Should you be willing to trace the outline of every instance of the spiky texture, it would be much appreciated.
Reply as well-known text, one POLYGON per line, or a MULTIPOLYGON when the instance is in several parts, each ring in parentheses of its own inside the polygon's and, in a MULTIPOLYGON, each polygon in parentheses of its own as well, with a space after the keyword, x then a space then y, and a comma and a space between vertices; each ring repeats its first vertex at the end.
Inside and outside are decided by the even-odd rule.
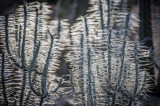
POLYGON ((149 52, 148 48, 144 46, 139 43, 137 44, 133 41, 127 41, 127 36, 129 35, 136 34, 139 25, 139 21, 137 15, 126 11, 127 8, 122 8, 121 4, 125 4, 123 1, 117 0, 112 1, 108 0, 108 3, 104 0, 99 1, 93 0, 92 3, 93 7, 88 10, 89 13, 85 16, 81 17, 77 19, 77 23, 71 27, 70 47, 71 50, 68 55, 68 61, 70 62, 73 84, 76 90, 76 92, 83 105, 93 106, 98 105, 105 105, 107 104, 112 106, 117 105, 134 105, 138 104, 141 96, 146 92, 149 87, 146 82, 149 78, 145 66, 149 65, 149 60, 143 60, 143 57, 149 57, 149 52))
MULTIPOLYGON (((16 77, 15 80, 20 80, 17 85, 20 90, 12 90, 9 92, 14 92, 19 95, 12 100, 18 105, 41 105, 45 103, 49 103, 52 102, 49 97, 55 92, 57 91, 59 87, 62 80, 55 74, 58 68, 60 63, 59 58, 63 49, 63 41, 64 39, 62 35, 63 33, 64 37, 66 33, 63 31, 67 31, 68 27, 67 20, 62 21, 58 20, 54 20, 50 25, 46 24, 48 23, 49 16, 47 16, 51 13, 50 6, 45 3, 33 2, 31 3, 25 3, 19 6, 14 13, 6 13, 5 17, 1 17, 1 34, 0 39, 2 42, 1 46, 3 51, 8 58, 15 68, 22 71, 18 71, 12 72, 12 68, 9 68, 8 74, 14 75, 21 72, 21 77, 16 77), (57 21, 60 24, 56 24, 57 21)), ((7 100, 1 94, 2 101, 0 104, 4 104, 2 102, 7 100)), ((8 83, 4 81, 4 87, 8 85, 8 83)), ((5 75, 4 78, 8 78, 5 75)), ((1 80, 3 82, 3 76, 1 80)), ((4 61, 4 59, 1 60, 4 61)), ((14 80, 13 81, 14 84, 14 80)))
POLYGON ((0 81, 1 81, 0 86, 0 93, 1 91, 0 99, 0 103, 4 105, 14 105, 17 103, 15 102, 19 100, 20 93, 19 92, 21 91, 22 75, 22 71, 21 69, 17 69, 14 65, 13 63, 9 58, 6 53, 1 53, 0 56, 1 56, 0 59, 0 65, 1 63, 0 69, 1 71, 0 76, 1 74, 0 81))

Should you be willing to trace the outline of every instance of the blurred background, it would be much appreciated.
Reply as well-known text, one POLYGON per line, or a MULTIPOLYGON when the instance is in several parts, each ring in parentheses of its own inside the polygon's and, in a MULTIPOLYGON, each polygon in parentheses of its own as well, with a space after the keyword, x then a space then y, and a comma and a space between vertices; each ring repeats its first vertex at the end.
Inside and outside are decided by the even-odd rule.
MULTIPOLYGON (((46 2, 50 4, 54 8, 52 8, 54 11, 52 15, 51 14, 52 18, 53 18, 57 17, 55 18, 65 19, 69 19, 69 22, 72 23, 74 22, 75 18, 76 18, 81 15, 84 15, 86 12, 87 7, 88 9, 89 3, 88 5, 88 0, 37 0, 38 1, 42 2, 46 2)), ((6 10, 14 10, 19 4, 23 4, 24 1, 30 2, 35 1, 37 1, 35 0, 0 0, 0 14, 4 14, 6 10)))

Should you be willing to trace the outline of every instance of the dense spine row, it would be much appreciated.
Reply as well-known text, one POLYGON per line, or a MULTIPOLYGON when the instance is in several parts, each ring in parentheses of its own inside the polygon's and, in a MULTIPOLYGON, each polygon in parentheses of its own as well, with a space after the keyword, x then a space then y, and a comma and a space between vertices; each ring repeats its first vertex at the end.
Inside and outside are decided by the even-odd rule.
POLYGON ((67 30, 69 25, 66 20, 62 21, 58 20, 59 24, 55 24, 56 20, 53 22, 48 23, 49 17, 50 12, 51 14, 50 6, 45 3, 33 2, 31 3, 25 3, 19 6, 14 13, 7 13, 7 11, 5 16, 1 16, 1 31, 0 38, 2 43, 1 46, 1 50, 3 50, 1 58, 1 63, 5 62, 3 53, 7 58, 9 62, 10 60, 14 68, 9 67, 6 63, 0 67, 2 70, 2 75, 1 79, 2 83, 2 89, 3 95, 1 95, 1 104, 12 104, 14 103, 21 106, 24 105, 41 105, 45 103, 53 102, 48 99, 51 95, 57 91, 62 81, 57 75, 56 77, 56 72, 59 67, 59 62, 60 64, 59 57, 61 56, 61 52, 65 46, 63 40, 66 38, 61 37, 62 34, 65 35, 65 31, 67 30), (12 101, 6 100, 11 97, 8 93, 12 93, 14 92, 15 94, 12 101), (6 74, 6 73, 12 76, 16 76, 13 81, 10 76, 2 76, 6 74), (14 86, 9 88, 7 86, 12 83, 14 86), (10 79, 11 83, 6 82, 10 79), (17 86, 18 90, 14 90, 17 86), (4 92, 9 89, 11 91, 4 92), (4 78, 7 81, 3 81, 4 78), (6 65, 5 67, 4 69, 4 65, 6 65))
POLYGON ((71 27, 70 51, 68 55, 68 60, 70 63, 73 84, 76 90, 76 92, 83 105, 93 106, 98 105, 104 105, 108 104, 109 106, 120 105, 134 105, 138 104, 141 97, 146 92, 149 87, 146 82, 149 78, 145 67, 149 65, 151 61, 142 59, 149 57, 149 49, 141 43, 137 43, 133 41, 127 41, 129 36, 133 34, 137 34, 137 30, 139 25, 139 21, 136 14, 128 12, 128 6, 123 7, 122 5, 126 4, 127 1, 123 1, 118 0, 110 1, 101 0, 99 1, 91 1, 92 6, 88 11, 88 15, 78 18, 76 23, 71 27))
POLYGON ((0 104, 13 105, 39 105, 41 106, 46 103, 51 103, 55 102, 50 100, 54 93, 60 93, 64 90, 59 87, 65 83, 69 84, 56 75, 57 68, 58 70, 60 63, 59 59, 66 46, 69 51, 66 58, 70 65, 70 84, 80 100, 79 104, 90 106, 103 105, 115 106, 116 105, 124 106, 128 105, 130 106, 139 104, 141 98, 148 90, 150 86, 147 81, 150 79, 147 72, 150 65, 150 59, 149 48, 145 47, 143 43, 138 43, 129 40, 129 36, 136 34, 139 26, 139 21, 138 16, 130 11, 131 5, 129 4, 131 0, 91 0, 92 7, 87 10, 87 15, 79 17, 76 21, 77 22, 70 27, 66 20, 62 21, 58 19, 49 22, 50 7, 45 3, 34 2, 32 3, 24 3, 24 5, 20 5, 14 13, 6 12, 6 15, 0 17, 0 41, 1 39, 0 48, 2 51, 0 55, 0 65, 1 71, 0 82, 1 80, 0 89, 0 104))

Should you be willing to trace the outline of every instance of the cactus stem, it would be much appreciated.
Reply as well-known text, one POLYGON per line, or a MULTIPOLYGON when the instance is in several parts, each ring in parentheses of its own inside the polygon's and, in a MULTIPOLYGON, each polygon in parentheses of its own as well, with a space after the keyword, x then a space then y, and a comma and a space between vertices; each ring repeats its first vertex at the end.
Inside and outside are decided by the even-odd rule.
POLYGON ((59 19, 58 21, 58 29, 57 30, 58 38, 60 38, 60 33, 59 33, 61 30, 61 24, 59 19))
POLYGON ((36 7, 36 14, 35 25, 34 38, 34 54, 35 52, 36 47, 35 49, 36 46, 37 38, 38 25, 38 9, 36 7))
POLYGON ((8 13, 6 11, 5 18, 5 41, 7 53, 8 53, 10 58, 16 66, 22 68, 11 55, 10 49, 9 46, 9 42, 8 38, 9 40, 8 29, 8 13))
POLYGON ((103 32, 104 29, 104 24, 103 13, 103 9, 101 0, 100 1, 99 6, 100 12, 100 16, 101 20, 100 18, 101 22, 101 28, 103 32))
POLYGON ((34 64, 39 52, 40 44, 40 40, 37 46, 35 54, 34 53, 33 58, 31 62, 30 67, 28 71, 28 75, 29 83, 31 89, 36 95, 41 96, 41 94, 34 89, 31 79, 31 72, 32 74, 34 64))
POLYGON ((107 23, 107 27, 110 27, 110 0, 107 0, 108 8, 108 18, 107 23))
POLYGON ((121 57, 122 55, 121 62, 120 70, 118 78, 116 85, 114 92, 115 90, 115 93, 113 95, 111 106, 114 106, 115 104, 115 102, 117 91, 118 90, 120 85, 118 84, 120 84, 123 71, 124 63, 125 52, 126 44, 126 40, 128 25, 129 19, 130 13, 129 13, 126 18, 126 24, 124 25, 126 25, 125 29, 125 33, 124 40, 122 48, 122 53, 121 57))
MULTIPOLYGON (((84 58, 83 54, 84 55, 83 51, 84 53, 84 46, 83 48, 84 41, 83 34, 81 37, 80 43, 81 41, 80 46, 81 44, 81 54, 80 55, 81 57, 80 66, 81 64, 80 68, 81 66, 80 71, 81 79, 82 79, 80 84, 81 90, 81 91, 84 91, 84 87, 83 84, 84 86, 83 78, 84 80, 83 72, 83 68, 84 62, 83 64, 84 59, 83 56, 84 58)), ((84 92, 82 92, 82 96, 83 98, 82 99, 82 103, 86 102, 85 101, 85 96, 84 92)))
POLYGON ((21 42, 21 32, 22 28, 20 24, 19 38, 18 43, 18 54, 20 58, 21 56, 20 52, 21 50, 21 46, 20 48, 21 42))
MULTIPOLYGON (((21 60, 22 64, 22 68, 23 68, 26 66, 24 65, 25 61, 25 43, 26 31, 27 17, 27 3, 24 3, 24 26, 23 35, 22 46, 22 50, 21 54, 22 58, 21 60)), ((22 89, 20 96, 20 106, 22 106, 23 102, 24 93, 26 84, 27 70, 24 69, 23 72, 23 76, 22 89)))

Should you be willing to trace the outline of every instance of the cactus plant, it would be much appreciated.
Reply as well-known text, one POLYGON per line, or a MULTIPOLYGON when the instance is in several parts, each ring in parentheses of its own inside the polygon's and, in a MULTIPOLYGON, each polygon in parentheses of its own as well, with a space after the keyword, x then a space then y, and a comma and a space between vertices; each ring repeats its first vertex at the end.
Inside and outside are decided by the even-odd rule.
MULTIPOLYGON (((55 74, 59 66, 59 57, 63 48, 63 39, 66 39, 61 34, 65 35, 64 31, 67 31, 68 27, 67 20, 62 21, 58 20, 51 21, 49 26, 47 23, 49 16, 48 15, 52 12, 49 10, 50 6, 45 3, 34 2, 30 3, 24 3, 24 5, 20 5, 14 13, 6 13, 6 15, 1 17, 1 28, 2 34, 1 32, 2 47, 7 49, 3 49, 3 53, 9 59, 16 68, 15 73, 9 69, 9 72, 1 72, 4 73, 8 73, 12 72, 11 75, 17 73, 21 73, 19 77, 15 78, 17 81, 20 76, 22 82, 18 80, 18 84, 14 86, 19 86, 20 89, 16 91, 13 89, 9 92, 15 92, 17 96, 16 99, 6 102, 5 98, 1 98, 3 104, 3 100, 8 104, 14 102, 18 105, 38 105, 38 104, 42 105, 43 101, 47 103, 48 100, 46 98, 52 95, 56 91, 57 91, 60 85, 62 80, 55 74), (60 24, 55 24, 58 22, 60 24)), ((2 81, 8 78, 7 76, 2 76, 2 81)), ((7 83, 3 82, 2 87, 4 88, 7 83)), ((4 55, 2 55, 2 63, 4 63, 4 55)), ((4 68, 2 64, 2 70, 7 70, 7 68, 4 68)), ((7 93, 4 97, 10 96, 7 93)), ((5 92, 3 88, 4 94, 5 92)))
POLYGON ((77 23, 71 27, 71 35, 70 44, 71 50, 68 55, 68 61, 70 62, 73 84, 75 86, 76 92, 83 105, 93 106, 98 105, 105 105, 107 104, 112 106, 119 105, 136 105, 140 102, 139 99, 143 93, 146 93, 150 86, 146 83, 146 80, 150 79, 146 71, 149 70, 144 67, 149 65, 150 61, 147 59, 143 60, 143 57, 149 57, 149 48, 145 47, 142 42, 137 44, 133 41, 127 41, 127 36, 133 34, 133 33, 137 34, 136 31, 138 28, 138 19, 136 15, 126 10, 128 8, 122 8, 123 1, 117 0, 107 2, 103 0, 98 1, 94 0, 90 3, 95 5, 88 10, 88 14, 77 19, 77 23))
POLYGON ((128 36, 137 35, 137 31, 139 26, 139 22, 138 15, 130 11, 131 6, 130 4, 130 0, 90 0, 91 7, 87 10, 87 14, 78 18, 75 24, 70 27, 66 20, 62 20, 56 19, 52 21, 48 21, 48 16, 51 12, 49 9, 50 7, 44 3, 35 2, 31 3, 24 3, 24 5, 20 5, 14 13, 6 12, 6 15, 0 18, 0 24, 1 28, 0 39, 2 42, 0 46, 1 50, 1 64, 0 68, 2 69, 0 79, 1 83, 0 88, 1 95, 0 96, 0 104, 13 105, 41 105, 54 102, 50 100, 53 93, 57 92, 61 84, 66 82, 57 76, 56 77, 56 72, 59 67, 59 57, 66 46, 69 52, 66 56, 66 58, 70 64, 70 84, 80 100, 80 104, 89 106, 104 105, 114 106, 117 105, 136 105, 140 103, 141 97, 145 96, 147 91, 149 91, 150 86, 146 81, 151 79, 147 72, 149 69, 145 67, 150 66, 149 48, 140 43, 128 40, 128 36), (46 23, 49 22, 49 25, 46 23))

